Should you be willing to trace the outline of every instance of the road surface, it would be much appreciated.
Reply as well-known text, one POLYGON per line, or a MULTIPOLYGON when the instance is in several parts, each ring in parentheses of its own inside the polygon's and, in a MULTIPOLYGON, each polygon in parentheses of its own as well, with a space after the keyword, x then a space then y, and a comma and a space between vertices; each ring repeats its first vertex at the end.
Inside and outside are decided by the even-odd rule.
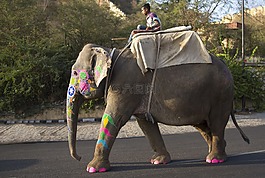
POLYGON ((207 154, 207 145, 198 132, 173 135, 165 135, 164 139, 173 160, 170 164, 164 165, 155 165, 149 164, 149 160, 153 153, 145 137, 123 138, 117 139, 112 150, 110 158, 112 165, 112 170, 108 172, 104 173, 89 174, 85 171, 87 162, 92 159, 94 147, 97 140, 83 141, 78 141, 77 147, 79 155, 82 156, 82 160, 79 162, 72 159, 69 154, 67 142, 54 142, 34 143, 20 144, 0 145, 0 178, 15 177, 37 178, 46 177, 63 177, 61 178, 74 177, 106 177, 110 178, 125 177, 150 177, 154 178, 159 177, 178 177, 185 178, 189 177, 204 178, 234 177, 243 178, 255 177, 256 178, 265 176, 265 125, 254 127, 244 127, 243 129, 250 139, 252 144, 245 143, 236 129, 227 129, 225 135, 227 143, 226 151, 229 156, 228 162, 217 165, 210 165, 204 162, 204 159, 207 154))

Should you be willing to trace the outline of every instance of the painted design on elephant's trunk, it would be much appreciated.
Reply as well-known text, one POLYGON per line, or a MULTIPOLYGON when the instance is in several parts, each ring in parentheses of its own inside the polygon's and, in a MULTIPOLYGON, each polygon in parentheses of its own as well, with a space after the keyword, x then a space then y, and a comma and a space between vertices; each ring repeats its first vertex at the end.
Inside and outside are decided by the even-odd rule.
POLYGON ((102 118, 100 131, 99 138, 97 142, 97 146, 98 148, 103 146, 104 148, 108 149, 108 145, 106 141, 108 138, 112 137, 111 133, 110 132, 111 127, 115 127, 116 129, 116 127, 111 116, 105 113, 102 118), (110 128, 108 127, 111 126, 110 128))
MULTIPOLYGON (((74 121, 72 119, 72 115, 74 114, 73 111, 73 104, 74 98, 76 91, 76 90, 75 86, 70 85, 68 88, 67 95, 67 102, 66 106, 67 112, 67 123, 74 121)), ((68 130, 69 132, 73 132, 72 129, 71 129, 69 124, 67 124, 68 130)))

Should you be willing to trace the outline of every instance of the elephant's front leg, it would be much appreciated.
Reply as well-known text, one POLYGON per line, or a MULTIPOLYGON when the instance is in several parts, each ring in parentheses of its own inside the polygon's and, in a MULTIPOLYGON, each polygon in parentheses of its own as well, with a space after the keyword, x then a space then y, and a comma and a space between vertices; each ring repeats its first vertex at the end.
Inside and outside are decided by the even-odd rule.
POLYGON ((166 148, 161 134, 157 123, 158 122, 152 123, 144 119, 141 119, 137 118, 137 121, 139 125, 146 137, 149 141, 151 146, 155 153, 152 157, 151 159, 151 163, 154 164, 165 164, 170 162, 171 160, 170 154, 168 152, 166 148))
POLYGON ((102 118, 101 122, 101 126, 97 143, 95 149, 94 156, 93 160, 89 163, 87 167, 87 171, 90 173, 100 172, 104 172, 110 169, 109 154, 111 149, 119 130, 115 124, 111 116, 110 115, 105 113, 102 118))

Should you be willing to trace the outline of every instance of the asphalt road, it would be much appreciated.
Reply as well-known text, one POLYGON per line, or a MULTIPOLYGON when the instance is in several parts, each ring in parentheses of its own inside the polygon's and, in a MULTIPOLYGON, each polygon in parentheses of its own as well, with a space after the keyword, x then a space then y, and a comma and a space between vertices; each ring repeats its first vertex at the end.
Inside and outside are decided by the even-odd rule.
POLYGON ((164 136, 165 142, 173 160, 170 164, 164 165, 153 165, 149 164, 149 160, 153 153, 146 139, 142 137, 122 139, 117 139, 111 153, 110 160, 112 163, 112 171, 104 173, 89 174, 85 171, 87 162, 92 159, 94 147, 96 142, 95 140, 89 141, 78 141, 78 153, 82 156, 82 160, 78 162, 72 159, 68 152, 67 142, 32 143, 22 144, 0 145, 0 178, 13 177, 24 177, 29 178, 34 177, 61 177, 63 178, 72 177, 76 178, 81 177, 106 177, 110 178, 125 177, 164 177, 179 177, 183 178, 190 177, 217 178, 221 177, 230 178, 236 177, 240 178, 259 177, 265 177, 265 126, 259 126, 255 127, 245 127, 243 129, 249 137, 251 141, 250 145, 244 142, 236 129, 226 129, 227 153, 230 159, 226 162, 218 165, 210 165, 204 162, 204 159, 207 154, 207 147, 199 133, 190 133, 164 136))

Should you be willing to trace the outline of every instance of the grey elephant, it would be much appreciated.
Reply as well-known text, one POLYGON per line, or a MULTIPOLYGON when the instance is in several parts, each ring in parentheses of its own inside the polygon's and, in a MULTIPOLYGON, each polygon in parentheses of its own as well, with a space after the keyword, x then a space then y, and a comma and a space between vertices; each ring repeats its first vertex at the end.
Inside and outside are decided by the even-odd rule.
POLYGON ((126 124, 132 115, 136 115, 138 124, 149 141, 152 148, 155 152, 151 159, 151 164, 163 164, 171 162, 171 158, 166 148, 159 129, 158 123, 176 126, 191 125, 195 127, 201 134, 208 145, 209 153, 206 157, 206 163, 219 163, 223 162, 228 158, 225 151, 226 143, 224 136, 224 131, 230 115, 245 141, 249 141, 237 124, 234 117, 233 110, 233 79, 229 70, 223 61, 211 55, 212 64, 190 64, 174 66, 158 69, 156 75, 155 82, 153 82, 153 72, 147 72, 143 75, 134 56, 129 48, 115 51, 111 49, 92 44, 86 44, 80 53, 75 63, 72 67, 72 72, 69 87, 67 93, 67 114, 68 136, 69 147, 71 156, 78 161, 82 158, 76 153, 76 145, 77 123, 79 109, 84 100, 103 97, 105 92, 107 92, 107 104, 101 122, 98 139, 95 147, 94 158, 87 166, 87 171, 91 173, 100 172, 104 172, 110 170, 109 154, 120 129, 126 124), (148 100, 152 92, 152 101, 148 100), (110 57, 111 50, 113 55, 110 57))

